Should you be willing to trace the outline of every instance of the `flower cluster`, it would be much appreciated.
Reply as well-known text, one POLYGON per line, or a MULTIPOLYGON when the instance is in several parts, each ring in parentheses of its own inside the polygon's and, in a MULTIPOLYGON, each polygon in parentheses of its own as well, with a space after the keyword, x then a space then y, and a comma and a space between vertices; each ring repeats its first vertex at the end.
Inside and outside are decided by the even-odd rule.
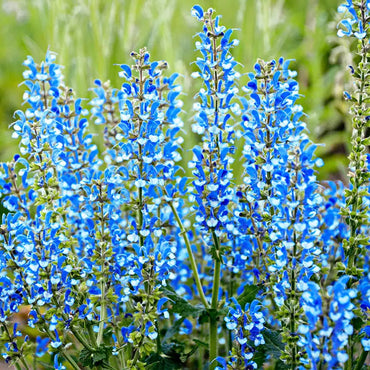
MULTIPOLYGON (((354 3, 350 0, 348 0, 348 3, 340 6, 338 10, 341 12, 347 11, 351 17, 340 22, 347 28, 347 32, 340 30, 338 32, 339 36, 354 36, 357 42, 358 50, 361 60, 357 66, 351 68, 355 86, 354 94, 345 93, 346 98, 352 102, 351 110, 353 125, 352 142, 352 150, 349 158, 350 162, 349 167, 350 192, 346 197, 346 209, 343 210, 343 215, 347 217, 350 228, 350 239, 344 246, 347 256, 349 256, 349 269, 355 270, 355 262, 358 256, 366 253, 366 247, 370 242, 368 235, 361 230, 363 226, 369 226, 369 221, 367 215, 369 212, 369 205, 367 201, 369 194, 369 172, 366 147, 369 140, 366 136, 366 129, 368 126, 368 119, 370 112, 367 102, 369 91, 366 81, 370 77, 370 72, 368 62, 369 26, 370 2, 366 0, 362 0, 354 3), (353 30, 353 27, 358 28, 357 32, 353 30)), ((350 274, 361 276, 361 272, 349 271, 350 274)))
POLYGON ((343 241, 343 246, 347 260, 345 272, 347 276, 341 278, 346 280, 347 292, 356 291, 357 295, 357 301, 353 308, 354 320, 360 321, 361 325, 356 328, 353 324, 347 326, 353 328, 346 343, 346 356, 342 358, 350 369, 354 361, 352 344, 357 334, 362 336, 361 342, 363 346, 363 351, 358 360, 360 365, 364 363, 367 355, 369 331, 368 308, 369 294, 368 274, 370 241, 369 237, 370 193, 370 180, 368 155, 366 147, 369 143, 368 133, 370 109, 368 102, 369 94, 369 88, 367 82, 370 76, 368 59, 369 29, 370 1, 366 0, 355 2, 349 1, 339 7, 338 11, 350 15, 347 19, 341 21, 339 25, 344 25, 345 30, 338 30, 338 36, 353 36, 356 42, 360 60, 357 65, 351 67, 352 76, 354 83, 354 90, 352 94, 345 93, 346 97, 351 103, 352 124, 353 128, 351 141, 352 149, 349 158, 349 178, 350 186, 345 195, 346 203, 342 210, 342 214, 345 218, 349 228, 348 239, 343 241))
POLYGON ((236 308, 230 308, 228 316, 225 317, 226 326, 228 330, 232 331, 235 344, 230 354, 228 361, 223 358, 218 358, 217 360, 222 366, 217 369, 237 369, 241 368, 250 369, 256 369, 257 365, 255 361, 253 361, 253 356, 256 347, 263 345, 265 341, 261 333, 264 328, 265 319, 260 304, 256 299, 250 305, 248 302, 243 310, 238 302, 233 297, 232 301, 236 308))
POLYGON ((297 366, 298 353, 297 342, 299 338, 297 331, 298 325, 303 320, 299 302, 300 295, 309 288, 309 283, 312 275, 318 272, 317 262, 320 251, 315 244, 320 236, 318 208, 323 199, 317 191, 318 186, 313 166, 323 161, 314 158, 315 146, 310 142, 305 132, 306 126, 300 119, 303 115, 302 108, 295 103, 299 96, 297 83, 293 78, 296 74, 288 69, 289 62, 282 59, 270 62, 258 61, 254 68, 256 73, 249 73, 250 80, 244 88, 250 98, 241 100, 245 108, 242 125, 245 142, 243 153, 245 170, 244 183, 238 190, 239 206, 237 212, 240 238, 239 251, 255 268, 251 272, 256 280, 267 280, 271 288, 270 293, 279 309, 278 314, 284 330, 283 335, 288 344, 286 348, 286 360, 297 366))
MULTIPOLYGON (((92 136, 86 134, 88 110, 81 108, 81 99, 75 100, 70 89, 64 86, 59 66, 54 63, 56 57, 48 51, 45 62, 37 66, 30 57, 25 63, 29 70, 25 72, 27 91, 23 96, 30 106, 25 113, 17 111, 18 120, 13 124, 15 138, 21 137, 21 156, 15 156, 13 161, 3 165, 1 180, 4 205, 9 211, 3 222, 1 235, 5 252, 0 257, 6 272, 12 263, 14 272, 3 279, 1 293, 1 313, 4 322, 24 304, 31 305, 29 320, 31 326, 42 324, 50 340, 50 347, 61 351, 67 345, 66 336, 60 337, 57 328, 71 331, 88 351, 92 348, 82 334, 77 334, 74 328, 78 320, 85 320, 97 334, 96 345, 101 347, 106 324, 115 325, 113 311, 128 311, 122 304, 127 302, 130 296, 140 295, 146 285, 151 300, 144 306, 136 306, 135 329, 130 328, 131 336, 114 334, 116 343, 142 341, 142 335, 155 331, 154 319, 167 311, 156 309, 160 296, 158 280, 164 284, 175 263, 177 241, 164 233, 174 228, 169 209, 163 202, 172 200, 178 192, 184 192, 184 182, 174 180, 178 167, 180 138, 175 137, 183 125, 177 116, 182 105, 176 99, 181 90, 174 82, 176 76, 159 80, 160 73, 163 68, 151 63, 150 76, 154 81, 147 79, 132 87, 133 102, 125 84, 118 94, 121 111, 120 126, 112 129, 122 131, 121 136, 127 140, 116 149, 112 141, 107 146, 112 154, 113 147, 119 157, 119 166, 101 169, 103 162, 98 159, 96 145, 92 144, 92 136), (41 312, 40 307, 50 306, 47 316, 41 312), (127 107, 131 108, 132 118, 127 117, 127 107), (151 316, 142 323, 143 316, 151 312, 151 316), (134 204, 134 210, 127 211, 127 206, 134 204)), ((148 63, 149 54, 143 51, 140 57, 140 76, 148 63)), ((150 334, 149 339, 155 339, 155 334, 150 334)))
POLYGON ((339 37, 348 36, 354 36, 360 40, 364 39, 367 35, 368 20, 367 19, 368 12, 370 11, 370 0, 362 0, 358 2, 357 1, 347 0, 347 3, 341 4, 338 8, 338 12, 348 14, 349 17, 344 19, 339 22, 338 27, 338 31, 337 33, 339 37))
POLYGON ((204 84, 198 94, 200 101, 194 104, 195 114, 194 118, 195 122, 192 126, 193 131, 202 136, 202 146, 193 148, 194 158, 189 163, 189 167, 193 169, 193 174, 195 178, 193 182, 194 191, 192 197, 196 203, 196 220, 199 225, 206 230, 215 230, 218 237, 229 221, 230 213, 228 205, 234 196, 230 184, 233 175, 230 166, 233 160, 231 156, 234 152, 234 139, 233 116, 240 114, 240 106, 234 99, 238 91, 236 82, 240 75, 235 69, 236 63, 229 50, 238 44, 238 39, 231 40, 232 29, 227 30, 219 24, 220 16, 213 18, 214 9, 210 9, 206 12, 199 6, 194 6, 193 15, 204 24, 202 32, 198 33, 200 40, 196 42, 196 47, 201 53, 202 57, 197 58, 196 64, 200 72, 194 72, 192 76, 196 78, 201 78, 204 84))

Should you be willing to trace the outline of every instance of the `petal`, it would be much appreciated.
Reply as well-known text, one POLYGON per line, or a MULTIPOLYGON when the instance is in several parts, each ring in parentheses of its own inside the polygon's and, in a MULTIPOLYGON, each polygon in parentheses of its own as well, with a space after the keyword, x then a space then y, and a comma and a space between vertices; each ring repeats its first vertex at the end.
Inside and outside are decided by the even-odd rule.
POLYGON ((191 15, 195 17, 199 20, 203 20, 203 17, 204 13, 202 7, 200 5, 197 5, 193 6, 193 7, 191 11, 191 15))

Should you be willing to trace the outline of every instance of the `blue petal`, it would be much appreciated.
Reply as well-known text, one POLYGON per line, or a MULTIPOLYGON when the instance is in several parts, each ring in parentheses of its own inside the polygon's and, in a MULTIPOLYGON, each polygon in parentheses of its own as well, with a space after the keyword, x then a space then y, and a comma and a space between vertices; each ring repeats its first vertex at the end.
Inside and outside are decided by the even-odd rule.
POLYGON ((193 7, 191 11, 191 15, 195 17, 199 20, 203 20, 203 17, 204 13, 202 7, 200 5, 197 5, 193 6, 193 7))
POLYGON ((350 21, 346 19, 345 19, 340 22, 339 22, 338 26, 341 25, 345 28, 343 29, 338 29, 337 35, 340 37, 346 36, 350 36, 352 33, 352 27, 350 21))
POLYGON ((123 71, 122 72, 124 73, 119 73, 120 77, 125 77, 126 79, 130 79, 132 76, 131 68, 127 65, 124 64, 120 65, 120 67, 123 71))

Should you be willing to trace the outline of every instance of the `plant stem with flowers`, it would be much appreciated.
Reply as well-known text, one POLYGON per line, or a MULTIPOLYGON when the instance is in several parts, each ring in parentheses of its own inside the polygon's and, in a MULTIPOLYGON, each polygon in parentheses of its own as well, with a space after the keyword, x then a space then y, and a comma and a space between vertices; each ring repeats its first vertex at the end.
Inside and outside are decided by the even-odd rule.
POLYGON ((218 304, 220 289, 221 268, 222 260, 225 248, 222 244, 226 230, 228 210, 227 206, 232 197, 232 192, 229 187, 232 176, 231 164, 232 160, 230 155, 234 152, 234 129, 228 122, 232 114, 239 114, 239 107, 234 98, 238 90, 235 83, 239 75, 234 69, 236 64, 230 53, 231 48, 238 44, 238 40, 230 40, 232 30, 228 30, 219 24, 220 20, 219 16, 214 17, 214 9, 208 9, 205 13, 200 6, 194 6, 192 13, 197 19, 203 23, 203 32, 199 32, 200 41, 195 43, 203 58, 198 58, 196 62, 200 72, 195 72, 192 76, 202 78, 205 87, 199 92, 200 102, 196 104, 196 122, 193 126, 193 131, 203 135, 202 148, 194 147, 193 175, 197 178, 193 183, 195 190, 194 195, 196 200, 197 222, 202 228, 211 246, 210 251, 214 262, 211 304, 209 313, 210 321, 210 335, 209 342, 210 368, 213 369, 217 366, 215 360, 218 354, 218 304))
POLYGON ((355 2, 350 9, 356 17, 356 22, 353 26, 353 34, 357 41, 358 53, 361 58, 356 69, 352 68, 352 75, 355 81, 355 91, 351 97, 347 92, 344 97, 349 98, 352 103, 351 111, 352 117, 353 127, 351 143, 352 145, 352 150, 349 157, 350 161, 349 168, 350 168, 349 177, 350 183, 352 187, 347 191, 346 198, 346 208, 342 211, 347 218, 350 229, 350 238, 346 246, 348 258, 348 272, 356 278, 361 277, 361 271, 356 271, 356 261, 364 246, 369 243, 369 237, 362 232, 362 226, 369 222, 366 216, 368 206, 364 204, 363 197, 369 195, 366 186, 370 178, 367 168, 366 148, 369 143, 369 138, 366 137, 366 129, 369 125, 370 109, 368 105, 369 96, 367 82, 370 75, 369 62, 368 63, 369 53, 368 49, 369 39, 369 26, 368 22, 369 12, 367 0, 362 0, 359 2, 355 2), (351 209, 351 213, 346 211, 351 209), (354 28, 357 26, 358 30, 354 28))
MULTIPOLYGON (((351 101, 352 128, 353 127, 351 140, 352 148, 349 157, 349 177, 350 187, 346 192, 346 207, 341 210, 350 228, 349 239, 344 241, 344 246, 348 260, 346 272, 351 278, 348 283, 349 288, 357 287, 363 276, 363 267, 365 260, 366 246, 370 244, 369 234, 364 229, 370 222, 368 216, 370 208, 365 199, 370 196, 369 189, 369 161, 366 147, 370 144, 370 137, 366 137, 369 126, 370 109, 369 104, 369 90, 368 81, 370 77, 369 58, 369 33, 370 1, 362 0, 341 5, 339 10, 347 14, 351 17, 341 21, 338 33, 339 37, 352 36, 356 40, 358 52, 360 59, 357 66, 351 68, 355 88, 352 94, 345 92, 345 98, 351 101)), ((352 369, 354 365, 354 350, 355 342, 352 334, 348 337, 346 369, 352 369)), ((364 362, 367 355, 360 355, 356 368, 364 362)), ((364 348, 363 353, 367 352, 364 348)))

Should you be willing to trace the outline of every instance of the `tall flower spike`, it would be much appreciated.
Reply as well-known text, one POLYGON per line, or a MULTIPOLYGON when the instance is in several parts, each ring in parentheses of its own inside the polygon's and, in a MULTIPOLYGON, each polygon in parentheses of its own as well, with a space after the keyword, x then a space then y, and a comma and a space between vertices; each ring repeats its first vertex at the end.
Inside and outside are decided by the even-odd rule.
MULTIPOLYGON (((235 69, 236 63, 230 51, 234 46, 238 45, 238 41, 231 39, 232 30, 220 25, 220 16, 214 17, 214 10, 209 8, 205 13, 198 4, 192 8, 192 15, 203 23, 203 31, 197 34, 201 41, 196 41, 196 47, 202 55, 195 62, 199 70, 191 75, 202 80, 203 85, 198 94, 200 101, 194 104, 195 114, 194 118, 195 122, 192 126, 193 131, 203 137, 201 147, 197 146, 193 149, 193 159, 188 166, 193 169, 193 190, 190 200, 194 203, 194 208, 196 212, 196 222, 208 243, 214 245, 211 249, 211 254, 214 260, 214 272, 212 288, 212 299, 211 308, 217 310, 219 295, 222 255, 227 233, 227 226, 231 221, 230 203, 233 199, 233 192, 231 186, 232 173, 231 164, 234 160, 231 156, 234 152, 234 127, 233 116, 240 114, 240 108, 238 103, 233 100, 238 92, 236 82, 240 75, 235 69)), ((213 370, 216 365, 214 360, 217 356, 217 322, 215 318, 211 318, 210 325, 210 365, 213 370)))
MULTIPOLYGON (((347 0, 347 3, 340 6, 337 11, 346 14, 347 18, 339 23, 338 37, 347 36, 352 37, 356 40, 358 53, 360 59, 356 66, 351 67, 355 90, 351 93, 345 92, 345 98, 351 102, 352 128, 352 135, 351 140, 352 148, 349 157, 349 176, 350 187, 346 192, 346 205, 342 210, 342 214, 345 218, 350 230, 349 238, 343 241, 345 251, 347 259, 346 273, 352 278, 348 280, 348 289, 357 289, 358 283, 361 287, 366 278, 363 273, 363 269, 368 263, 368 247, 370 243, 369 232, 370 220, 369 187, 370 171, 367 148, 370 144, 370 137, 366 137, 368 134, 370 111, 369 101, 370 91, 368 82, 370 77, 369 52, 370 32, 369 18, 370 14, 370 0, 355 1, 347 0)), ((353 352, 354 341, 351 335, 348 340, 346 368, 352 368, 354 359, 353 352)), ((359 289, 363 297, 359 301, 366 300, 367 290, 359 289)), ((366 351, 364 347, 362 357, 366 358, 366 351)))
MULTIPOLYGON (((17 312, 21 304, 31 304, 30 326, 36 322, 47 334, 53 343, 63 344, 53 330, 48 329, 49 325, 47 316, 40 311, 40 306, 48 305, 54 309, 56 314, 65 324, 65 330, 73 329, 67 314, 67 307, 73 306, 74 299, 70 292, 71 285, 79 283, 68 274, 80 269, 74 262, 74 268, 67 262, 71 245, 63 230, 66 214, 62 188, 58 182, 67 168, 73 167, 73 160, 61 163, 68 141, 72 146, 73 136, 65 138, 64 125, 68 122, 79 122, 79 113, 81 109, 77 103, 76 113, 71 117, 68 105, 64 103, 63 94, 69 95, 69 90, 63 85, 60 65, 55 64, 55 56, 48 51, 45 61, 38 65, 29 57, 24 64, 29 68, 24 74, 27 90, 23 96, 28 106, 25 112, 17 112, 19 119, 13 125, 15 138, 20 137, 21 156, 17 155, 11 163, 3 166, 8 183, 3 184, 2 191, 16 193, 16 198, 9 197, 8 206, 6 194, 5 203, 10 212, 3 220, 2 233, 6 253, 2 253, 1 257, 8 270, 12 272, 9 282, 18 292, 14 301, 9 305, 2 306, 2 312, 9 313, 17 312), (22 181, 17 180, 17 173, 22 181)), ((71 364, 73 361, 68 354, 63 355, 71 364)), ((79 155, 75 151, 74 158, 79 155)))
POLYGON ((219 363, 223 365, 222 369, 256 369, 257 365, 253 358, 256 346, 257 347, 266 343, 261 332, 263 331, 265 321, 263 312, 261 312, 261 305, 257 300, 253 300, 250 304, 248 302, 243 309, 233 297, 232 299, 232 303, 235 307, 230 307, 228 315, 225 319, 227 329, 232 332, 233 346, 227 361, 221 358, 217 359, 219 363))
MULTIPOLYGON (((333 338, 347 339, 348 335, 344 330, 351 330, 351 324, 347 321, 344 326, 340 324, 345 318, 339 317, 339 324, 330 319, 331 308, 344 298, 332 293, 337 291, 344 285, 336 282, 338 278, 338 271, 342 274, 345 268, 342 262, 345 258, 342 242, 343 238, 347 238, 350 230, 339 212, 345 203, 344 192, 344 185, 340 182, 336 183, 328 182, 322 193, 324 200, 319 212, 321 219, 321 234, 320 238, 321 256, 321 265, 322 277, 320 282, 308 282, 309 288, 303 292, 300 302, 308 321, 299 325, 298 330, 301 335, 299 345, 306 349, 307 355, 304 361, 305 365, 317 369, 325 365, 331 368, 337 368, 339 361, 344 359, 343 352, 343 345, 333 338), (333 289, 333 284, 337 284, 337 288, 333 289)), ((353 314, 347 311, 346 315, 353 314)))
POLYGON ((214 11, 210 9, 204 13, 199 6, 194 6, 192 14, 204 23, 203 32, 198 33, 200 40, 196 42, 196 48, 203 54, 195 63, 200 71, 192 74, 193 78, 201 78, 204 84, 198 94, 200 101, 194 104, 195 114, 194 118, 195 122, 192 126, 193 131, 202 136, 202 146, 193 148, 194 158, 188 165, 193 169, 194 180, 193 184, 194 190, 192 199, 196 202, 196 220, 205 232, 214 230, 217 236, 220 236, 229 220, 229 213, 228 204, 232 198, 232 192, 229 185, 232 178, 232 171, 230 166, 233 161, 230 155, 234 153, 234 127, 233 116, 240 114, 240 108, 234 98, 238 92, 236 82, 240 75, 235 69, 237 63, 230 53, 231 48, 239 44, 237 39, 230 40, 232 30, 219 25, 220 16, 213 18, 214 11))
POLYGON ((346 93, 345 97, 351 101, 352 105, 351 110, 353 127, 351 144, 352 148, 349 158, 350 162, 350 170, 349 174, 350 188, 346 194, 346 206, 342 211, 350 228, 350 238, 344 245, 348 259, 348 273, 357 277, 361 277, 361 271, 357 271, 356 267, 361 267, 364 258, 360 256, 366 252, 366 246, 370 243, 369 236, 363 233, 362 226, 370 225, 367 216, 369 210, 369 206, 365 199, 369 196, 368 185, 369 187, 370 170, 368 166, 366 147, 370 144, 370 138, 366 138, 366 128, 369 127, 370 108, 368 102, 370 92, 366 82, 370 76, 370 69, 368 61, 369 28, 370 4, 369 0, 362 0, 359 2, 353 2, 348 0, 347 4, 341 5, 338 10, 349 14, 349 18, 343 20, 339 23, 339 27, 347 25, 347 31, 342 31, 341 27, 338 32, 338 36, 354 36, 357 41, 358 52, 361 58, 360 62, 353 68, 354 72, 353 74, 355 89, 352 94, 346 93))
POLYGON ((307 137, 305 123, 299 120, 303 116, 302 107, 295 103, 299 96, 297 82, 292 78, 296 74, 288 69, 289 61, 282 58, 268 62, 259 60, 255 66, 255 73, 249 73, 250 81, 243 89, 248 95, 249 100, 242 98, 245 109, 242 124, 245 141, 244 151, 245 169, 244 183, 237 194, 241 202, 238 209, 241 253, 250 260, 249 265, 258 267, 256 278, 263 280, 269 288, 268 293, 274 297, 277 313, 283 328, 283 339, 286 344, 284 358, 293 367, 299 366, 300 358, 298 344, 299 336, 297 332, 299 324, 305 320, 299 301, 303 291, 307 290, 311 276, 319 271, 317 264, 320 251, 315 245, 320 234, 318 212, 322 199, 318 193, 314 165, 321 162, 313 157, 315 147, 307 137))
POLYGON ((179 150, 183 139, 177 135, 183 124, 179 115, 183 103, 178 98, 181 92, 181 86, 175 83, 178 73, 166 78, 162 73, 168 67, 166 62, 151 62, 149 54, 145 48, 131 54, 135 62, 133 66, 121 65, 120 76, 125 80, 119 93, 120 122, 117 128, 116 138, 118 146, 114 148, 114 141, 110 142, 107 150, 116 149, 115 164, 115 171, 121 176, 122 184, 126 184, 124 191, 127 195, 126 204, 136 211, 128 211, 125 229, 126 248, 129 252, 119 263, 119 267, 127 279, 122 276, 122 280, 132 285, 131 295, 141 295, 144 302, 133 301, 134 309, 133 322, 136 328, 128 336, 128 340, 137 346, 130 366, 139 364, 141 358, 152 350, 157 336, 155 321, 161 312, 156 313, 156 303, 161 297, 160 287, 164 284, 175 264, 176 244, 170 232, 166 236, 164 230, 174 230, 174 223, 171 208, 167 203, 175 202, 179 195, 185 193, 185 179, 180 180, 176 175, 180 168, 177 163, 181 160, 179 150))

